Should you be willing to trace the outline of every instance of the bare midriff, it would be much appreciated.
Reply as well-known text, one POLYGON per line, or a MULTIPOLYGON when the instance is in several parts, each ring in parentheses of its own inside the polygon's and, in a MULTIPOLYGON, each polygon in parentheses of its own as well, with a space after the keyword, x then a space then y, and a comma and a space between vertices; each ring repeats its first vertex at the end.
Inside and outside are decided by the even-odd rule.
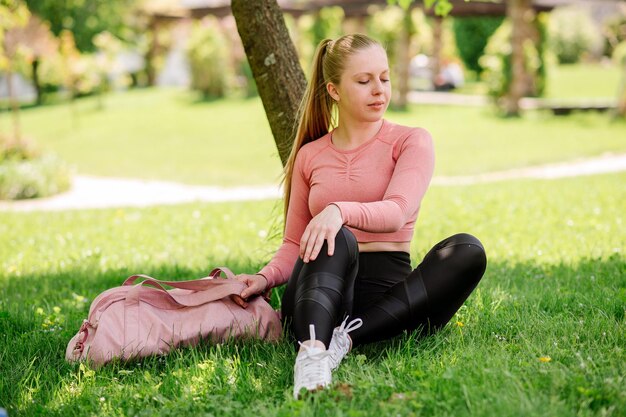
POLYGON ((410 253, 410 242, 358 242, 359 252, 382 252, 387 251, 391 252, 396 251, 401 251, 405 252, 410 253))

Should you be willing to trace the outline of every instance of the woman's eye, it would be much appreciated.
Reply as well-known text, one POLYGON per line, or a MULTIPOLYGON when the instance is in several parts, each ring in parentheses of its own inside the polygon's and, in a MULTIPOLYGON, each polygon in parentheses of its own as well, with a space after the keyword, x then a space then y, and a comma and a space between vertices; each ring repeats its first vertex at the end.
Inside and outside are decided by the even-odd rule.
POLYGON ((368 83, 370 81, 368 80, 366 81, 358 81, 359 84, 363 84, 364 85, 368 83))
POLYGON ((388 82, 391 80, 387 79, 381 79, 382 82, 388 82))

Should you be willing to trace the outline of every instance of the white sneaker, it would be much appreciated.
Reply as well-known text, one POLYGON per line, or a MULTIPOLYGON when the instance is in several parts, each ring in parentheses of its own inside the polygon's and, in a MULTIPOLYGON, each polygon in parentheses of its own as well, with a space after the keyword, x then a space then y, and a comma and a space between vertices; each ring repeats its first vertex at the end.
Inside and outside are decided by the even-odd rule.
MULTIPOLYGON (((297 355, 294 367, 294 398, 298 400, 300 389, 305 388, 309 391, 313 391, 330 385, 332 379, 329 354, 327 350, 323 348, 304 345, 300 342, 298 343, 304 348, 297 355)), ((310 324, 310 340, 315 341, 315 334, 314 325, 310 324)))
POLYGON ((331 370, 335 370, 339 365, 342 360, 351 348, 352 343, 348 333, 361 327, 363 323, 362 319, 358 318, 353 320, 347 324, 348 316, 346 317, 340 326, 334 329, 332 338, 328 348, 331 370))

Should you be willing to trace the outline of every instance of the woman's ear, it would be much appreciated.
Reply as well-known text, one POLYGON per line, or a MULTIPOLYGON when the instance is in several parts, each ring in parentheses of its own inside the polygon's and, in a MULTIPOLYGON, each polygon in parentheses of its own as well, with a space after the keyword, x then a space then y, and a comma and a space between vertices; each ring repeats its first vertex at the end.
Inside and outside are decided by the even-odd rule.
POLYGON ((329 82, 326 86, 328 92, 331 97, 332 98, 336 101, 338 102, 340 98, 336 86, 335 88, 334 84, 329 82))

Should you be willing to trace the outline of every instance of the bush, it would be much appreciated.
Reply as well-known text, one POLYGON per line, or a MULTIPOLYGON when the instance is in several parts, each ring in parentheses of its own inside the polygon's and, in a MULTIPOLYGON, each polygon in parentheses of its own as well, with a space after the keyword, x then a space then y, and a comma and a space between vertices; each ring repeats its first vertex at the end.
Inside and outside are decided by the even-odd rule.
POLYGON ((453 23, 453 28, 458 49, 461 58, 467 68, 474 71, 479 75, 483 69, 479 63, 479 58, 483 55, 485 47, 489 39, 504 20, 503 17, 467 17, 463 18, 454 18, 453 23))
POLYGON ((548 26, 549 42, 551 49, 558 59, 559 63, 576 63, 586 54, 592 53, 601 48, 602 40, 599 30, 597 29, 588 13, 577 6, 566 7, 558 8, 551 12, 548 26))
MULTIPOLYGON (((512 52, 511 41, 511 23, 507 18, 490 38, 485 49, 485 53, 479 60, 479 64, 483 68, 482 79, 486 82, 488 89, 488 94, 497 100, 507 94, 512 80, 511 56, 512 52)), ((532 75, 532 83, 527 86, 526 96, 540 96, 544 93, 546 73, 544 53, 545 29, 545 15, 539 15, 536 21, 536 26, 540 39, 538 44, 527 38, 523 46, 527 72, 532 75)))
POLYGON ((613 55, 615 49, 618 45, 626 40, 626 11, 607 19, 603 27, 603 34, 605 39, 604 54, 609 57, 613 55))
POLYGON ((42 155, 30 141, 8 141, 0 138, 0 200, 14 200, 49 196, 69 189, 71 173, 69 167, 62 161, 52 154, 42 155))
POLYGON ((220 31, 217 20, 213 18, 208 18, 195 24, 187 45, 187 54, 190 62, 191 72, 191 85, 192 89, 200 91, 205 99, 224 97, 227 93, 229 82, 227 75, 233 72, 229 70, 230 62, 225 37, 220 31))
POLYGON ((67 165, 55 156, 48 154, 38 158, 30 160, 6 160, 0 163, 0 199, 5 200, 12 200, 42 197, 53 195, 69 189, 70 185, 70 170, 67 165))

